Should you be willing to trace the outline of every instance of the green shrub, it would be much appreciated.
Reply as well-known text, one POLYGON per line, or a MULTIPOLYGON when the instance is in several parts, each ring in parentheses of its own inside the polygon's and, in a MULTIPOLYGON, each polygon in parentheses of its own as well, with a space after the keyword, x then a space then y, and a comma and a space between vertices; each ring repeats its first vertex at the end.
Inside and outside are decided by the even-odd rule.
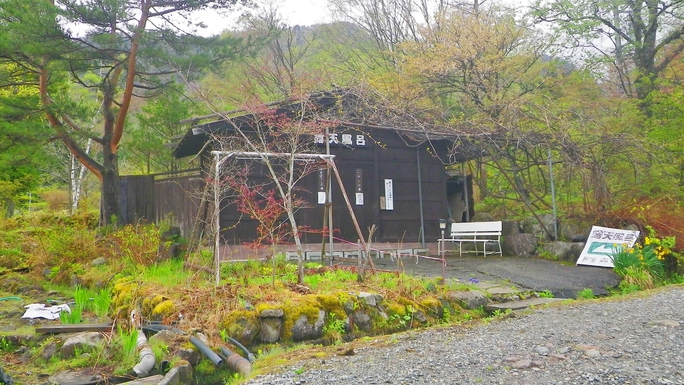
POLYGON ((650 289, 663 282, 666 276, 665 262, 666 256, 672 253, 671 249, 674 245, 674 237, 668 237, 661 239, 655 236, 653 229, 649 227, 649 235, 644 238, 643 244, 637 243, 632 247, 617 247, 612 257, 615 272, 628 284, 632 284, 636 285, 641 289, 650 289))
POLYGON ((588 288, 586 288, 581 290, 576 294, 576 298, 579 299, 593 299, 596 297, 595 296, 592 289, 588 288))

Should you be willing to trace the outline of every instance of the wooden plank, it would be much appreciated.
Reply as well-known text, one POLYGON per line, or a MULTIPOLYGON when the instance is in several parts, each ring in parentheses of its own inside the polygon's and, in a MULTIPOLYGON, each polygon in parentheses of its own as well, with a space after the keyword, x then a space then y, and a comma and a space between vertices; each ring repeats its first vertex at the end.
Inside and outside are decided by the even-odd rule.
POLYGON ((100 324, 85 324, 63 325, 44 326, 36 328, 35 331, 37 333, 49 333, 53 334, 62 333, 83 332, 85 331, 98 332, 102 332, 111 331, 114 326, 110 323, 102 323, 100 324))

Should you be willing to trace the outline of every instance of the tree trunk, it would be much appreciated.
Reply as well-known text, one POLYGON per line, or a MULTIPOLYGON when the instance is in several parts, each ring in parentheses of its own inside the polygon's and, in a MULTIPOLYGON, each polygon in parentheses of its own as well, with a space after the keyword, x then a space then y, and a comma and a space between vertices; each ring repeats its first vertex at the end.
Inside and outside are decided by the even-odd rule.
POLYGON ((101 206, 101 219, 103 223, 116 226, 124 224, 124 218, 122 218, 120 210, 120 180, 118 168, 118 161, 117 154, 112 152, 110 146, 106 145, 103 148, 104 155, 103 162, 102 185, 101 195, 102 193, 101 206))
POLYGON ((14 200, 10 198, 6 198, 8 199, 5 199, 5 218, 10 218, 14 215, 14 211, 15 205, 14 200))

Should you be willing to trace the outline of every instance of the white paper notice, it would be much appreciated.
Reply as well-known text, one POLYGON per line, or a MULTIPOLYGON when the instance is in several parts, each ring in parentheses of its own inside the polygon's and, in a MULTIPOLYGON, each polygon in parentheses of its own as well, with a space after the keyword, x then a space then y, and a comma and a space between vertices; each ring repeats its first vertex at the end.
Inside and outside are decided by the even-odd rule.
POLYGON ((385 184, 385 210, 392 210, 394 209, 393 204, 393 180, 391 179, 386 179, 384 180, 385 184))

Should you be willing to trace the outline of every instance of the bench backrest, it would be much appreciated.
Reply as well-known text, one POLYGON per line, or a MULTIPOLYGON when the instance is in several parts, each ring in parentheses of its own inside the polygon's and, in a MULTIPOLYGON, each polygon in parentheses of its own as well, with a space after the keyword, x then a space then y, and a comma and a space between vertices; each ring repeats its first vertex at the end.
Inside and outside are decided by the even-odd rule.
POLYGON ((487 232, 496 232, 500 233, 502 230, 502 221, 489 221, 487 222, 460 222, 452 223, 451 228, 451 233, 464 233, 487 232))

